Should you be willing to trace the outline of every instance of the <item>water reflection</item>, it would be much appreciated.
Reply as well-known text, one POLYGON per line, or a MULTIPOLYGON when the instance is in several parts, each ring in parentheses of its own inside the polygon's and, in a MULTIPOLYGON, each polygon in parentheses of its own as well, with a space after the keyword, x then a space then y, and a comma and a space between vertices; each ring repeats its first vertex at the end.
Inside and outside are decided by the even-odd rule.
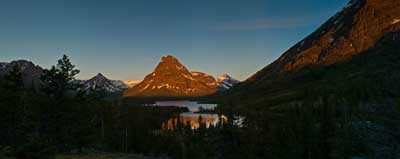
POLYGON ((178 118, 177 116, 176 118, 170 119, 166 122, 162 124, 162 129, 167 130, 171 130, 175 129, 178 127, 180 122, 183 126, 188 126, 192 128, 192 129, 196 129, 200 127, 201 124, 203 124, 208 128, 211 126, 215 126, 219 123, 225 121, 226 121, 226 117, 224 115, 210 114, 202 114, 190 112, 185 112, 187 113, 181 113, 178 118))
POLYGON ((223 115, 214 114, 206 113, 194 113, 197 112, 201 112, 201 110, 212 110, 217 107, 217 104, 207 104, 199 103, 195 101, 188 101, 183 100, 179 101, 158 101, 153 104, 146 104, 146 106, 160 106, 158 107, 169 106, 184 107, 188 108, 189 112, 185 112, 180 114, 179 117, 172 118, 162 124, 162 129, 167 130, 171 130, 175 129, 180 126, 188 126, 192 128, 192 129, 196 129, 200 127, 201 124, 205 124, 203 125, 208 128, 211 126, 215 126, 219 123, 222 122, 227 121, 227 118, 223 115))
POLYGON ((186 107, 188 108, 190 112, 197 112, 202 109, 209 110, 213 109, 218 105, 216 104, 202 104, 195 101, 158 101, 154 103, 156 104, 148 104, 145 106, 171 106, 182 107, 186 107))

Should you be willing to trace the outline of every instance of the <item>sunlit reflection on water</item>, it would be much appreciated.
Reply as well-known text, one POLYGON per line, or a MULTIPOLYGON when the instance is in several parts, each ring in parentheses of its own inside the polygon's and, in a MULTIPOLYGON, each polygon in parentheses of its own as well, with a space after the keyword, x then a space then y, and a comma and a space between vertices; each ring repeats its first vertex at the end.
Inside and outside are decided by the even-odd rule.
POLYGON ((197 112, 201 109, 209 110, 213 109, 218 105, 216 104, 205 104, 199 103, 195 101, 158 101, 153 104, 146 104, 146 106, 162 106, 160 107, 167 106, 185 107, 187 108, 192 112, 197 112))
POLYGON ((180 122, 184 127, 189 126, 193 129, 195 129, 199 128, 201 124, 205 124, 203 125, 208 128, 211 126, 216 126, 218 123, 226 121, 227 118, 223 115, 211 114, 200 114, 191 112, 187 112, 185 113, 181 113, 178 117, 170 119, 162 124, 162 129, 167 130, 171 130, 176 129, 179 125, 180 122))

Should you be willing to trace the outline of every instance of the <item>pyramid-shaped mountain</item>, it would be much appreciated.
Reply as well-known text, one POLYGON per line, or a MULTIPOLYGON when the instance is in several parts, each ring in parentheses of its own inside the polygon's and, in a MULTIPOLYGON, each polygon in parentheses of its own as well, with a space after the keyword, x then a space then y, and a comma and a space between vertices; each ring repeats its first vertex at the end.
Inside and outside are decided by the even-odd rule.
POLYGON ((94 91, 103 91, 112 93, 113 92, 121 92, 128 88, 129 87, 122 82, 122 81, 115 80, 111 80, 105 77, 103 74, 99 73, 98 74, 90 79, 85 81, 81 81, 82 85, 83 85, 83 89, 89 92, 94 91))
POLYGON ((131 88, 130 88, 124 92, 124 96, 157 96, 161 97, 184 96, 202 96, 212 94, 216 92, 216 88, 217 86, 213 77, 200 72, 191 72, 174 57, 169 55, 162 57, 160 64, 159 63, 154 71, 146 76, 143 81, 131 88))
POLYGON ((223 74, 223 75, 217 78, 217 81, 218 85, 217 90, 221 91, 225 91, 230 90, 234 86, 240 83, 240 81, 235 79, 227 74, 223 74))

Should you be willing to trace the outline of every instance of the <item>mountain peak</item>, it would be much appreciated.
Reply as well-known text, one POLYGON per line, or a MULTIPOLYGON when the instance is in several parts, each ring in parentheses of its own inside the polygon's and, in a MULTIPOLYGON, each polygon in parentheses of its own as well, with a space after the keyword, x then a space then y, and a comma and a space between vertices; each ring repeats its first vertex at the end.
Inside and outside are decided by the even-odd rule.
POLYGON ((230 89, 237 84, 241 82, 240 81, 233 78, 226 73, 221 76, 217 78, 218 87, 216 88, 220 91, 225 91, 230 89))
POLYGON ((91 80, 98 80, 96 81, 100 80, 104 80, 103 81, 109 80, 109 79, 105 77, 102 73, 98 73, 98 74, 90 79, 91 80))
POLYGON ((190 73, 186 67, 176 58, 174 56, 168 55, 162 57, 154 72, 154 74, 190 74, 190 73))
POLYGON ((175 57, 171 55, 165 55, 167 56, 163 56, 161 60, 161 62, 176 61, 177 61, 179 60, 175 57))
POLYGON ((99 73, 95 76, 98 77, 106 77, 101 73, 99 73))
POLYGON ((97 75, 86 81, 82 81, 84 82, 84 89, 88 91, 97 90, 105 90, 108 92, 118 92, 122 91, 127 88, 127 84, 126 86, 122 81, 115 80, 111 80, 106 77, 101 73, 98 73, 97 75))
POLYGON ((216 90, 215 85, 211 85, 212 82, 208 83, 208 81, 214 81, 213 77, 205 76, 207 75, 199 72, 192 74, 184 65, 180 63, 178 59, 170 55, 161 57, 161 62, 157 65, 155 70, 151 73, 147 75, 143 81, 131 88, 124 92, 124 96, 199 96, 213 94, 216 90))

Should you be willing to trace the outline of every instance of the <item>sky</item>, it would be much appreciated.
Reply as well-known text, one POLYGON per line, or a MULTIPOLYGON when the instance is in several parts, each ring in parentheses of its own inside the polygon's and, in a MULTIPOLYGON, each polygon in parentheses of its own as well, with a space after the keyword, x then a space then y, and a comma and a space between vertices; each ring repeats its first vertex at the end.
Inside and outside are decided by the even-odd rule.
POLYGON ((178 58, 189 70, 205 72, 212 75, 217 76, 227 73, 240 80, 244 80, 276 59, 289 48, 312 32, 332 16, 346 4, 349 0, 0 0, 0 62, 7 62, 18 59, 27 59, 45 68, 55 64, 57 60, 66 54, 81 72, 77 78, 87 79, 100 72, 111 79, 125 80, 130 79, 140 80, 153 71, 163 55, 172 55, 178 58))

